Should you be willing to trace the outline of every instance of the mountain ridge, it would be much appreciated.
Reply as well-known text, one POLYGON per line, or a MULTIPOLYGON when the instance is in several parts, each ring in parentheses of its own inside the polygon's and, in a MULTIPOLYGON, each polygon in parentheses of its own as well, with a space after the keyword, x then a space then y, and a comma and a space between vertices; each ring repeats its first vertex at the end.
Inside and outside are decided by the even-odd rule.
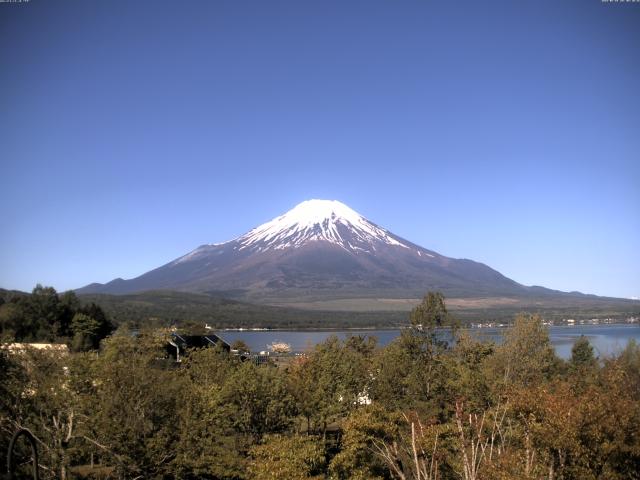
POLYGON ((429 290, 438 290, 450 297, 489 297, 574 296, 583 294, 561 292, 536 286, 524 286, 486 265, 469 259, 450 258, 411 242, 370 221, 341 202, 328 200, 306 200, 285 213, 227 242, 202 245, 182 256, 130 280, 117 278, 105 284, 93 283, 77 290, 81 294, 93 293, 124 294, 153 290, 169 290, 202 293, 214 291, 234 292, 233 297, 260 303, 279 302, 294 299, 332 299, 364 297, 413 298, 429 290))

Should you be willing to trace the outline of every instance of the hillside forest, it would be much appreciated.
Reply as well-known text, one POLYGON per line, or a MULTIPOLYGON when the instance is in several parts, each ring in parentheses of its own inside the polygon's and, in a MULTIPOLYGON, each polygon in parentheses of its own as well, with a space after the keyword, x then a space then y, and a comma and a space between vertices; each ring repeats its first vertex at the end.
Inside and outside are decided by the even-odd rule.
MULTIPOLYGON (((26 428, 37 441, 40 479, 298 479, 503 480, 512 479, 615 480, 640 478, 640 347, 632 341, 617 356, 597 358, 586 337, 577 341, 568 362, 557 357, 540 316, 519 314, 501 344, 481 342, 457 330, 441 295, 432 292, 411 313, 406 330, 394 341, 382 349, 373 337, 353 336, 342 341, 334 336, 284 365, 260 364, 217 348, 193 350, 179 363, 167 355, 168 329, 142 329, 135 335, 123 328, 114 331, 99 307, 81 306, 69 298, 43 290, 9 309, 3 304, 3 340, 65 339, 71 349, 0 349, 0 451, 6 452, 13 432, 26 428), (22 327, 20 314, 39 319, 22 327)), ((31 454, 24 440, 16 444, 18 474, 27 479, 31 454)))

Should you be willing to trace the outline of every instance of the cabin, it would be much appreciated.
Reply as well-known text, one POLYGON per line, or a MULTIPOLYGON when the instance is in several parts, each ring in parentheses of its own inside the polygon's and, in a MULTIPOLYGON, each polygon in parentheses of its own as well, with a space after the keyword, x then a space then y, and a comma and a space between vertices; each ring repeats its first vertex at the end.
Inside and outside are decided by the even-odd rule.
POLYGON ((180 362, 188 349, 197 348, 215 348, 217 347, 229 353, 231 349, 230 345, 220 337, 218 335, 211 333, 204 335, 186 335, 173 332, 169 341, 167 348, 168 353, 176 362, 180 362))

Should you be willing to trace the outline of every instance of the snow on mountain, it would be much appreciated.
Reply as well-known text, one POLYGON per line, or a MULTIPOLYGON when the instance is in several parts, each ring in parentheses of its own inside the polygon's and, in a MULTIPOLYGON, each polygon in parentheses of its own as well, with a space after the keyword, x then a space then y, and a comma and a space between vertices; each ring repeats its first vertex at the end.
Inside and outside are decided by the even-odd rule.
POLYGON ((397 240, 386 230, 370 222, 358 213, 339 201, 321 200, 308 200, 299 204, 283 215, 261 225, 236 239, 239 244, 239 250, 250 249, 254 248, 260 251, 266 251, 271 249, 278 250, 289 248, 298 248, 310 242, 323 241, 337 245, 349 251, 368 250, 363 246, 372 246, 377 242, 407 248, 411 247, 397 240))
POLYGON ((335 245, 351 253, 372 253, 382 246, 399 247, 413 252, 419 256, 425 255, 433 258, 432 254, 404 241, 387 230, 376 225, 346 205, 336 200, 325 200, 313 199, 302 202, 284 214, 251 230, 245 234, 227 242, 204 245, 175 260, 174 265, 197 260, 204 256, 229 247, 238 252, 251 253, 297 249, 314 243, 335 245))

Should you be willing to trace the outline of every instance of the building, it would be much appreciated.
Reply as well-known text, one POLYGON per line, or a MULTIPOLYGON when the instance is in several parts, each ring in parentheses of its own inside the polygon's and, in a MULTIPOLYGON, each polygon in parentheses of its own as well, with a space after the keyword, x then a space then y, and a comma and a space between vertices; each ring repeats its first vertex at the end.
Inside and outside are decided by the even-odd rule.
POLYGON ((218 347, 227 352, 231 351, 230 345, 217 335, 212 333, 205 335, 187 335, 174 332, 171 335, 167 349, 170 356, 174 358, 179 363, 188 349, 195 348, 207 348, 218 347))

